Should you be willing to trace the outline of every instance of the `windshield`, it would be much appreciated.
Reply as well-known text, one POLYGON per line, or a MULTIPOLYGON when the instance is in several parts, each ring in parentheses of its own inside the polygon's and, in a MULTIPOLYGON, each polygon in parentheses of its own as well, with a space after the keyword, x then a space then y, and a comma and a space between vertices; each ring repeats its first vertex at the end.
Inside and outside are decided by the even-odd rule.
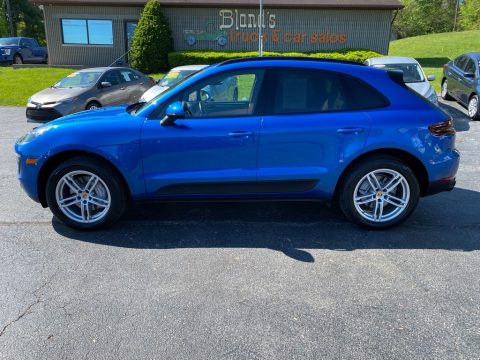
POLYGON ((0 45, 3 46, 13 45, 14 46, 18 46, 19 40, 18 38, 0 38, 0 45))
POLYGON ((385 70, 403 71, 403 79, 405 83, 416 83, 425 81, 424 75, 421 67, 417 64, 411 63, 407 64, 407 63, 401 64, 391 64, 373 65, 374 67, 381 68, 385 70))
POLYGON ((171 87, 175 85, 183 79, 188 76, 195 72, 194 70, 172 70, 163 78, 159 81, 159 85, 162 86, 167 87, 171 87))
POLYGON ((94 86, 102 74, 102 72, 94 72, 82 71, 80 72, 76 72, 69 75, 61 80, 52 87, 57 88, 68 88, 79 87, 83 88, 90 87, 94 86))

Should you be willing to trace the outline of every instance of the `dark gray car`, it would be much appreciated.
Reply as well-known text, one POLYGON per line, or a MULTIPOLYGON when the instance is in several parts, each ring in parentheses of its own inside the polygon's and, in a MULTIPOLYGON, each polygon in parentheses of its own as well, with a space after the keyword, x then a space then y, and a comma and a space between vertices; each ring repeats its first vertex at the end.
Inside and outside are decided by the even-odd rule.
POLYGON ((94 109, 105 106, 119 104, 132 104, 137 102, 143 93, 155 84, 154 80, 138 71, 130 68, 116 68, 105 67, 80 70, 69 75, 51 87, 37 93, 28 100, 26 114, 28 122, 47 122, 77 112, 94 109))

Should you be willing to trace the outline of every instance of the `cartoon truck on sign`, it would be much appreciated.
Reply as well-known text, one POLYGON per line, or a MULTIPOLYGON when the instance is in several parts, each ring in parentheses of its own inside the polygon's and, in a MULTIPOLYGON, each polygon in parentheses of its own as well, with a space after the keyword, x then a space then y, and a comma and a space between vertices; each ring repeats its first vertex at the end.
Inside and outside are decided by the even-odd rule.
POLYGON ((225 46, 227 43, 227 33, 224 31, 215 29, 215 22, 207 22, 204 30, 184 30, 184 39, 186 40, 187 44, 191 46, 195 45, 199 41, 215 41, 221 46, 225 46))

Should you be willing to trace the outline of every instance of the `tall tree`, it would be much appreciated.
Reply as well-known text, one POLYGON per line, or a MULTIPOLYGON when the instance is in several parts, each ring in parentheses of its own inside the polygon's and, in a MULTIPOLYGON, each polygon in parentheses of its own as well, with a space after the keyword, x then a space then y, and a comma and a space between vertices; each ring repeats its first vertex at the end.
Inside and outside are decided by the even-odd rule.
POLYGON ((161 71, 168 67, 168 53, 173 51, 173 40, 171 31, 167 19, 160 8, 160 4, 158 0, 149 0, 145 7, 133 37, 130 56, 130 65, 135 68, 146 73, 152 73, 161 71))
MULTIPOLYGON (((41 8, 28 0, 10 0, 10 5, 14 29, 14 35, 32 37, 40 41, 38 42, 45 43, 45 33, 43 19, 43 14, 41 8)), ((8 25, 7 20, 7 12, 5 0, 0 0, 2 4, 0 16, 0 34, 2 34, 2 24, 8 25)), ((7 33, 9 32, 7 25, 7 33)), ((8 35, 6 33, 2 36, 8 35)))
POLYGON ((480 30, 480 0, 464 0, 460 7, 460 28, 463 30, 480 30))
POLYGON ((452 30, 455 12, 456 0, 403 0, 404 9, 400 10, 394 25, 395 30, 400 37, 406 37, 415 36, 432 33, 447 32, 452 30))

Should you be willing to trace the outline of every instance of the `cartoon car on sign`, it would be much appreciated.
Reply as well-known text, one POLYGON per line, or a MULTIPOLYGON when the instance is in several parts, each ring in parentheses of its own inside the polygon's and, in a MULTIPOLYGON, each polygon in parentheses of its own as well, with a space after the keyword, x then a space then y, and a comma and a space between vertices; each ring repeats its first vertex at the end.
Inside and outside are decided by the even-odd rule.
POLYGON ((208 22, 206 25, 204 30, 184 30, 184 37, 189 46, 193 46, 199 41, 215 41, 221 46, 225 46, 227 43, 227 35, 225 31, 215 30, 215 24, 212 22, 208 22))

